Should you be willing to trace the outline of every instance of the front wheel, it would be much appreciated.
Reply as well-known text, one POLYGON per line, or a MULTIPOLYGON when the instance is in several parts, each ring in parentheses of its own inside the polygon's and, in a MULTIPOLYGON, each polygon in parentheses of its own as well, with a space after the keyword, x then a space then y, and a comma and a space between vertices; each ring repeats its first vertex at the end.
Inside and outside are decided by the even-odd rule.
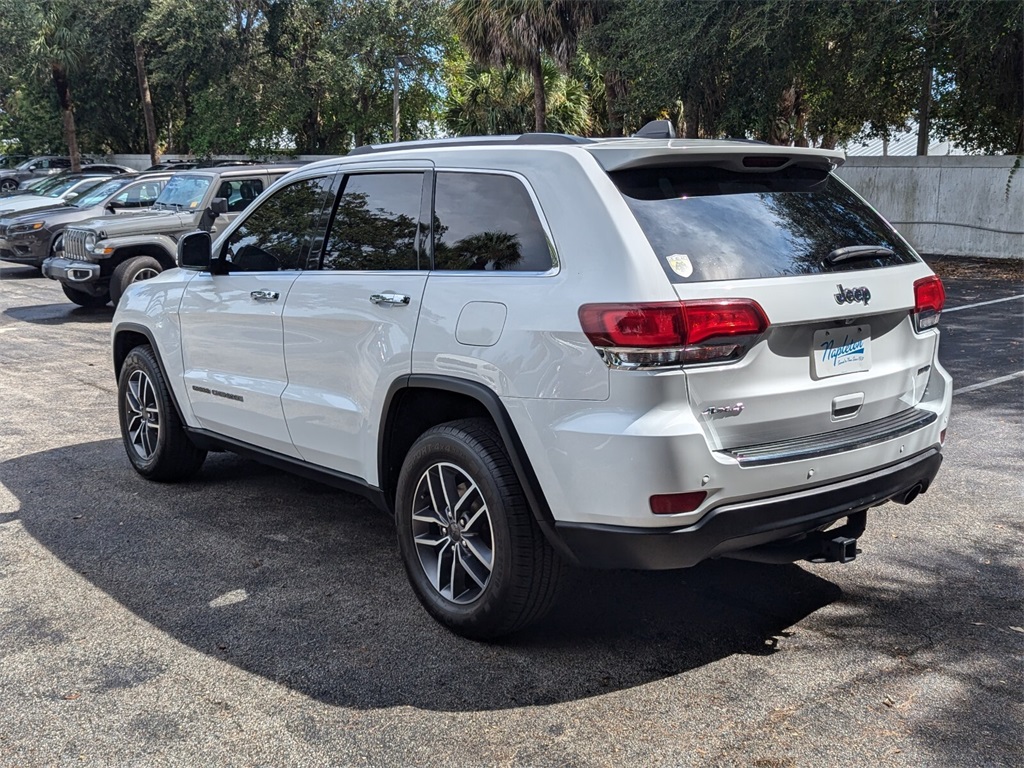
POLYGON ((19 185, 18 181, 11 179, 3 179, 0 183, 0 194, 8 194, 17 190, 19 185))
POLYGON ((206 451, 198 449, 189 439, 178 415, 152 348, 148 346, 138 346, 129 352, 122 366, 118 381, 118 411, 123 442, 129 459, 136 471, 148 479, 166 482, 172 482, 184 479, 197 472, 206 458, 206 451))
POLYGON ((417 597, 433 617, 459 635, 475 639, 493 639, 525 627, 545 615, 556 599, 563 565, 536 524, 500 437, 488 420, 468 419, 443 424, 426 431, 413 445, 404 461, 398 482, 396 509, 399 545, 407 573, 417 597))
POLYGON ((138 256, 127 259, 117 266, 113 271, 110 282, 110 295, 115 307, 123 294, 132 283, 150 279, 154 277, 163 271, 163 267, 158 260, 150 256, 138 256))
POLYGON ((71 301, 79 306, 87 308, 99 308, 105 306, 110 300, 110 296, 109 292, 105 292, 99 295, 93 295, 70 287, 61 282, 62 289, 66 297, 71 301))

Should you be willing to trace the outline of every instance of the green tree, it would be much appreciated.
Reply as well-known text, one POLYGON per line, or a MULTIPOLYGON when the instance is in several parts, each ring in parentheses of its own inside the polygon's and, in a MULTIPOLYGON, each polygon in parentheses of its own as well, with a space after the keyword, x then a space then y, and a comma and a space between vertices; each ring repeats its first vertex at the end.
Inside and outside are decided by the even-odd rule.
POLYGON ((77 74, 85 59, 86 42, 80 6, 68 0, 51 0, 40 7, 37 32, 31 44, 30 52, 40 70, 47 73, 53 85, 61 109, 64 137, 71 160, 72 171, 79 171, 81 166, 81 154, 79 150, 71 85, 72 78, 77 74))
MULTIPOLYGON (((521 134, 530 130, 533 119, 533 84, 530 76, 510 65, 500 68, 486 68, 466 61, 464 67, 449 84, 444 116, 446 126, 454 134, 465 135, 521 134)), ((568 74, 560 72, 553 62, 545 58, 542 63, 548 130, 578 135, 589 135, 592 127, 591 100, 584 83, 568 74)))
POLYGON ((546 130, 546 104, 543 58, 545 54, 563 71, 567 69, 576 51, 581 33, 592 21, 593 5, 583 0, 455 0, 452 9, 453 19, 461 41, 473 59, 479 63, 495 67, 514 66, 529 71, 533 81, 535 130, 541 132, 546 130))

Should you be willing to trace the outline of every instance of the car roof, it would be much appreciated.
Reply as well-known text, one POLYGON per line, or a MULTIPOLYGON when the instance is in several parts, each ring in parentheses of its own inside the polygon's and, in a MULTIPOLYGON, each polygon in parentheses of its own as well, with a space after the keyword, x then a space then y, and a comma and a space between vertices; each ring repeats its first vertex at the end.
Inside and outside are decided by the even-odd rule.
MULTIPOLYGON (((401 153, 399 157, 433 159, 438 152, 463 151, 492 151, 497 148, 519 151, 525 149, 546 149, 559 152, 590 153, 607 172, 666 164, 674 165, 692 162, 720 165, 750 172, 769 172, 794 164, 809 164, 832 168, 845 163, 845 152, 834 150, 771 145, 745 139, 694 139, 630 137, 600 139, 548 133, 498 136, 477 136, 358 146, 343 159, 361 160, 370 155, 401 153)), ((338 161, 319 161, 315 166, 338 161)))

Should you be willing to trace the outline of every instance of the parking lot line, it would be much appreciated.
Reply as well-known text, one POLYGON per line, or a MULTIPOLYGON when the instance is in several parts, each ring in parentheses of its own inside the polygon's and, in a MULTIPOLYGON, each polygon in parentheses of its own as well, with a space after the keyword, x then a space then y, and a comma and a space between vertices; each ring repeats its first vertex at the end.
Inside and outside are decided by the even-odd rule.
POLYGON ((1024 371, 1019 371, 1014 373, 998 377, 982 382, 960 388, 953 391, 953 396, 977 390, 1009 381, 1024 376, 1024 371))
POLYGON ((969 304, 956 307, 943 309, 943 313, 948 313, 999 303, 1024 298, 1024 294, 969 304))

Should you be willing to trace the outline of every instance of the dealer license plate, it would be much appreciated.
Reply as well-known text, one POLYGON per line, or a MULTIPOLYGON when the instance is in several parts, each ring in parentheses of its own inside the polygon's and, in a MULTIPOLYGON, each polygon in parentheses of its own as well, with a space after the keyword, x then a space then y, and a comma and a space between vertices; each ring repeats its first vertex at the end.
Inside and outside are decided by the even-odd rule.
POLYGON ((870 343, 870 327, 865 325, 815 331, 813 338, 812 355, 815 377, 820 378, 868 370, 871 364, 870 343))

